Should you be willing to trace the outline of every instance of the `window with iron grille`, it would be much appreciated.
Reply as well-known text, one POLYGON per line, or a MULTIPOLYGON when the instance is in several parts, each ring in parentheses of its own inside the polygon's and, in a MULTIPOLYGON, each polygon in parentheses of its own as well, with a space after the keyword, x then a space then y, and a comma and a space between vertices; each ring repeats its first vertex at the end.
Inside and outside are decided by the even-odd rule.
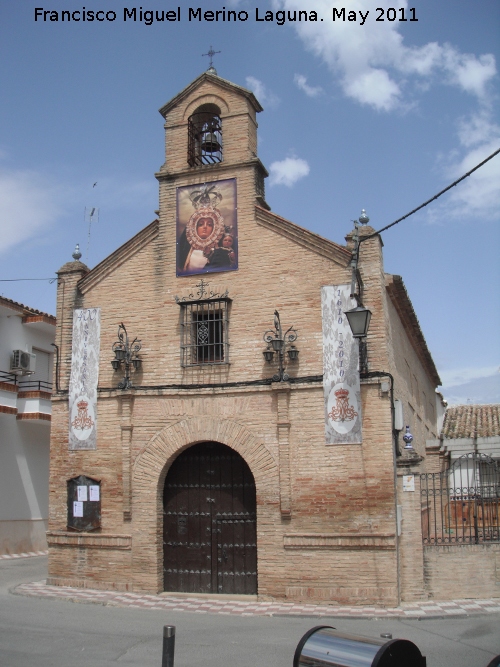
POLYGON ((229 363, 228 320, 228 307, 229 299, 219 299, 217 300, 189 302, 181 303, 181 363, 182 367, 200 365, 216 365, 229 363))

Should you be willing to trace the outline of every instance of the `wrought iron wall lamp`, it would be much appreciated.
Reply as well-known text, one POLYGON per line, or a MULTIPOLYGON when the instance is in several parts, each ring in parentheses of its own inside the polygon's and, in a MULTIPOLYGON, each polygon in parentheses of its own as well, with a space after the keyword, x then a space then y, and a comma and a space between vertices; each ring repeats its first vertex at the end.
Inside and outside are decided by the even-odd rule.
POLYGON ((123 390, 133 388, 130 377, 131 367, 136 371, 141 370, 142 359, 137 355, 142 346, 141 342, 137 337, 130 343, 125 325, 121 323, 118 329, 118 340, 114 343, 112 347, 115 357, 111 362, 113 369, 117 372, 123 363, 124 367, 124 378, 118 383, 118 388, 123 390))
POLYGON ((267 344, 267 348, 262 352, 266 362, 271 363, 276 353, 278 361, 278 373, 273 376, 273 381, 278 381, 283 382, 288 380, 289 376, 285 371, 285 355, 287 355, 291 362, 297 361, 299 352, 293 343, 297 340, 298 336, 297 331, 292 327, 288 328, 283 335, 279 313, 276 309, 274 313, 274 330, 269 330, 265 332, 263 339, 267 344))

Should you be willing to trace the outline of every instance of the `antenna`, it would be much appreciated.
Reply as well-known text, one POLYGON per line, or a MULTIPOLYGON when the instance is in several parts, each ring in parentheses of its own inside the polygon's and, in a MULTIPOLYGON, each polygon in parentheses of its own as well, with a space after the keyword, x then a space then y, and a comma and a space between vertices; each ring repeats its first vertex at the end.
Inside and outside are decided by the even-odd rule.
POLYGON ((88 222, 88 232, 87 243, 86 256, 85 261, 88 262, 88 257, 90 242, 92 222, 99 222, 99 209, 95 207, 85 207, 84 218, 85 222, 88 222))

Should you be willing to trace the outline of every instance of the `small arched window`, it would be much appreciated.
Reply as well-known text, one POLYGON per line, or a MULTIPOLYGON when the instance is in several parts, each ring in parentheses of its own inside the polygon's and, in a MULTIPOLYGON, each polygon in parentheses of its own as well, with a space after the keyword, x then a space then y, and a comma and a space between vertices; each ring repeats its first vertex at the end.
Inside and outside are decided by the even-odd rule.
POLYGON ((216 105, 212 104, 206 104, 199 107, 188 119, 188 163, 191 167, 215 164, 222 161, 222 129, 220 115, 220 111, 216 105))

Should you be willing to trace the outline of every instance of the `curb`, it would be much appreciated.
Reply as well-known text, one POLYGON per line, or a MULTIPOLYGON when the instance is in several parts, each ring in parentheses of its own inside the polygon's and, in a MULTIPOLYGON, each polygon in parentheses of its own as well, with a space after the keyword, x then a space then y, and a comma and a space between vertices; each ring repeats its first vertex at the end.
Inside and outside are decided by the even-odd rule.
POLYGON ((25 584, 21 584, 10 590, 12 594, 30 597, 64 600, 68 602, 161 611, 177 611, 203 614, 308 618, 376 619, 403 618, 421 621, 467 618, 495 614, 500 614, 500 599, 476 600, 463 600, 414 603, 394 608, 356 607, 304 604, 285 602, 263 602, 232 600, 211 600, 199 598, 184 598, 171 595, 157 595, 83 589, 46 585, 44 580, 25 584))

